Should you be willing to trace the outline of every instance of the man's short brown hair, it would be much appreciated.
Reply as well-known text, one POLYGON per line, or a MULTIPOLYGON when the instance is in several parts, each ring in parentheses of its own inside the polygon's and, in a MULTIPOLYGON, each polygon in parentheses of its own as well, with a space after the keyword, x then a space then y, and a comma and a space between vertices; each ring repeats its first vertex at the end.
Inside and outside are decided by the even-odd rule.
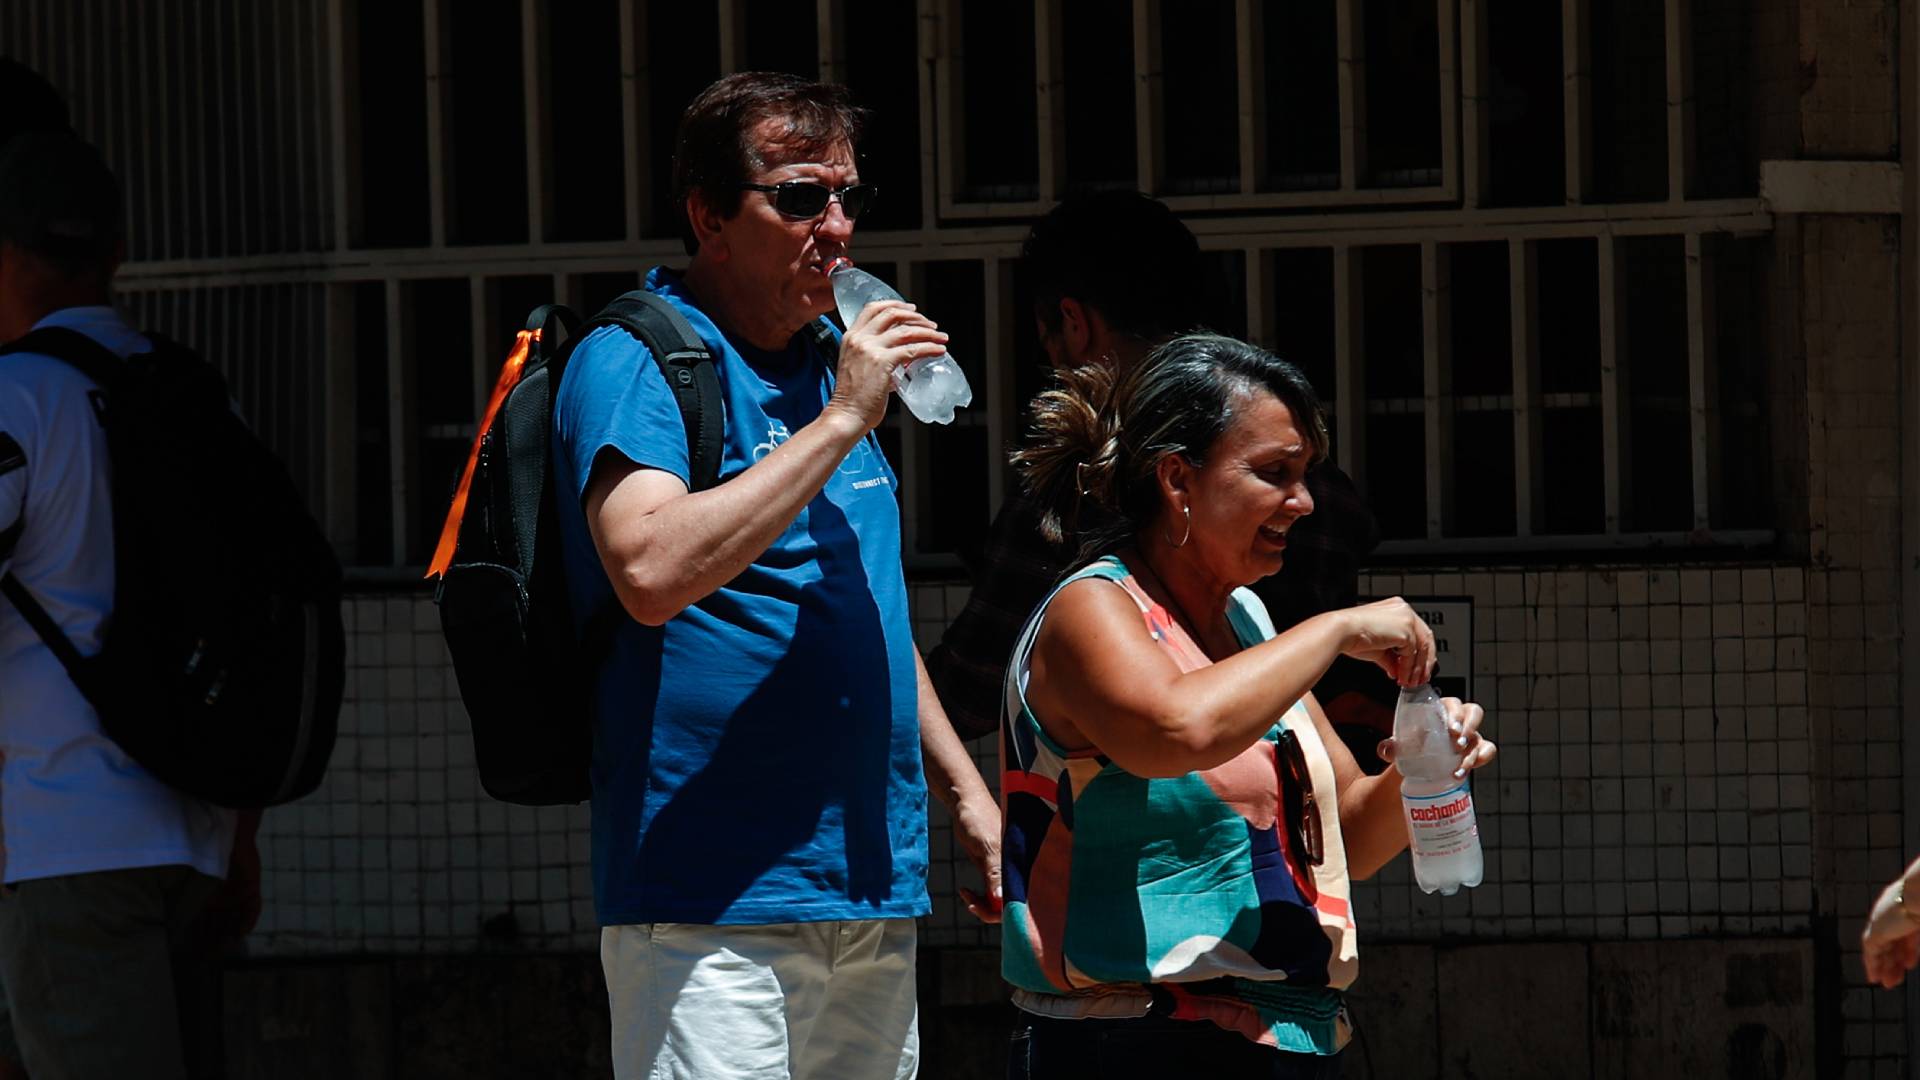
POLYGON ((823 153, 839 143, 856 146, 868 114, 866 110, 853 104, 848 88, 783 73, 741 72, 718 79, 692 101, 680 120, 673 163, 673 192, 686 252, 693 254, 699 245, 685 209, 688 197, 696 189, 726 219, 738 212, 743 196, 742 185, 767 164, 760 156, 753 137, 754 130, 770 118, 786 121, 781 147, 802 155, 823 153))

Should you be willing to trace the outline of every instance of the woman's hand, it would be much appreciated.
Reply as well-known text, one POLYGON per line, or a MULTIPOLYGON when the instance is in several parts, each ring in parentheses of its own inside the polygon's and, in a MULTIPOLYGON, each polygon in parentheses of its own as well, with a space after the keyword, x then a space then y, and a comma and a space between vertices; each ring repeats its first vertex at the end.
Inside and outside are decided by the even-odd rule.
POLYGON ((1434 635, 1409 604, 1397 597, 1340 611, 1346 625, 1342 652, 1355 658, 1375 663, 1404 688, 1429 682, 1435 663, 1434 635))
MULTIPOLYGON (((1440 699, 1448 718, 1447 722, 1448 730, 1455 735, 1455 745, 1461 752, 1460 764, 1453 775, 1462 779, 1470 772, 1491 762, 1497 756, 1498 750, 1494 742, 1481 736, 1479 730, 1485 719, 1484 709, 1477 704, 1464 702, 1460 699, 1450 697, 1440 699)), ((1395 740, 1389 737, 1378 745, 1377 752, 1382 760, 1389 763, 1393 761, 1396 748, 1395 740)))

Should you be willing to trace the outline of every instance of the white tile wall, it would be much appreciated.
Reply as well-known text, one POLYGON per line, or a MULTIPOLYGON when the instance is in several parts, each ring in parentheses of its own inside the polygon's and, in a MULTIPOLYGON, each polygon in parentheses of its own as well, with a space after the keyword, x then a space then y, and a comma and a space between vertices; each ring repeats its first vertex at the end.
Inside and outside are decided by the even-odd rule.
MULTIPOLYGON (((1475 571, 1455 579, 1475 602, 1475 694, 1488 711, 1487 732, 1501 744, 1502 756, 1476 783, 1475 795, 1487 860, 1486 884, 1454 898, 1428 897, 1413 887, 1403 858, 1354 891, 1364 940, 1429 939, 1436 936, 1626 938, 1803 931, 1810 926, 1811 878, 1807 833, 1804 637, 1791 638, 1801 659, 1794 668, 1779 661, 1789 650, 1776 628, 1789 608, 1803 619, 1803 595, 1804 571, 1793 568, 1696 569, 1625 567, 1609 569, 1475 571)), ((1377 574, 1364 585, 1373 596, 1426 590, 1429 576, 1377 574)))
POLYGON ((358 596, 348 604, 350 683, 337 746, 325 784, 312 798, 266 815, 261 828, 265 905, 253 949, 270 954, 457 951, 496 946, 588 948, 598 939, 592 908, 585 806, 530 808, 497 803, 479 790, 470 739, 430 599, 409 597, 358 596))
MULTIPOLYGON (((1566 571, 1519 569, 1458 574, 1374 575, 1362 584, 1369 594, 1459 594, 1475 598, 1475 686, 1503 755, 1475 786, 1488 869, 1484 886, 1445 900, 1418 892, 1403 858, 1355 891, 1363 942, 1448 937, 1613 939, 1806 931, 1811 924, 1814 873, 1807 676, 1807 572, 1799 568, 1637 568, 1566 571)), ((477 789, 469 740, 430 600, 412 596, 362 596, 351 603, 351 693, 332 770, 317 796, 266 818, 267 907, 256 949, 273 954, 466 950, 502 944, 508 914, 521 947, 591 947, 594 937, 584 807, 532 809, 495 803, 477 789)), ((975 879, 936 803, 931 824, 935 908, 922 929, 928 945, 990 945, 996 940, 953 899, 954 882, 975 879)), ((1899 836, 1897 774, 1839 789, 1861 826, 1858 842, 1882 850, 1899 836)), ((928 647, 966 598, 963 586, 914 586, 915 635, 928 647)), ((997 745, 990 736, 971 745, 984 774, 997 789, 997 745)), ((1867 852, 1841 844, 1836 857, 1866 875, 1867 852)), ((1854 763, 1863 776, 1886 765, 1862 745, 1854 763)))

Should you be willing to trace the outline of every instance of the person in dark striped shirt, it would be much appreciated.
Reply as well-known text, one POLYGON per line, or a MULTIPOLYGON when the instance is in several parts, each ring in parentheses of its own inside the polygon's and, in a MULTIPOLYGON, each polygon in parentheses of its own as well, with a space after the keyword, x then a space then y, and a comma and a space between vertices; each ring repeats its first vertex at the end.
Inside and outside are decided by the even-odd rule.
MULTIPOLYGON (((1049 362, 1058 369, 1095 363, 1130 367, 1156 344, 1209 323, 1206 267, 1194 234, 1162 203, 1136 192, 1106 191, 1069 198, 1034 224, 1023 246, 1022 260, 1033 291, 1037 334, 1049 362)), ((1070 540, 1052 544, 1041 535, 1039 507, 1024 494, 1010 494, 996 516, 979 561, 973 567, 970 599, 927 659, 930 675, 954 728, 965 738, 998 730, 1005 670, 1020 628, 1034 608, 1077 562, 1078 546, 1070 540)), ((1355 603, 1359 566, 1380 539, 1374 516, 1351 480, 1329 461, 1314 467, 1306 479, 1318 510, 1295 526, 1285 567, 1257 588, 1281 630, 1313 615, 1355 603)), ((1328 676, 1380 684, 1386 701, 1392 701, 1392 684, 1365 671, 1356 676, 1341 665, 1328 676)))

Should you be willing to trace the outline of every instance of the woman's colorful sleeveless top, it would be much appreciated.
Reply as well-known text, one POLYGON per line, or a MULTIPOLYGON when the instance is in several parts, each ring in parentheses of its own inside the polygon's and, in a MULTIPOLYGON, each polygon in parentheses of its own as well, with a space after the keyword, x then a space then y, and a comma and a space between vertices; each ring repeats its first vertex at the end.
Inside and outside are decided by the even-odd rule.
MULTIPOLYGON (((1015 988, 1015 1003, 1031 1012, 1060 1016, 1162 1015, 1207 1021, 1288 1051, 1329 1054, 1341 1049, 1351 1032, 1339 992, 1357 975, 1357 951, 1331 761, 1304 706, 1297 702, 1258 742, 1224 765, 1176 778, 1150 779, 1129 774, 1092 749, 1065 752, 1046 735, 1025 702, 1030 652, 1047 604, 1029 622, 1011 659, 1003 721, 1004 872, 1003 975, 1015 988), (1286 801, 1278 752, 1289 731, 1308 765, 1321 834, 1322 863, 1313 867, 1304 854, 1299 823, 1282 820, 1286 801)), ((1148 597, 1118 558, 1109 556, 1068 577, 1111 580, 1133 598, 1149 632, 1186 672, 1211 663, 1168 612, 1148 597)), ((1228 614, 1241 643, 1250 646, 1275 635, 1264 608, 1250 590, 1236 590, 1228 614)))

